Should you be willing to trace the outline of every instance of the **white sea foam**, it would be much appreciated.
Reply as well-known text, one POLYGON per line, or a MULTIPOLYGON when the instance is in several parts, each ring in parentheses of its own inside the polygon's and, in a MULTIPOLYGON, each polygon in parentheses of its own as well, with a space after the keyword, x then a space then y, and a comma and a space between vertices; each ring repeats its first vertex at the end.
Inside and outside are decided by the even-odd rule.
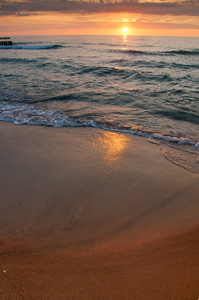
POLYGON ((72 121, 62 112, 55 111, 53 110, 45 111, 38 109, 33 106, 29 105, 12 104, 8 104, 4 102, 0 104, 0 120, 3 121, 7 121, 12 122, 16 125, 20 125, 24 124, 31 125, 45 126, 60 127, 73 127, 90 126, 95 127, 95 122, 88 120, 90 121, 82 121, 80 122, 76 121, 72 121))
POLYGON ((58 127, 93 127, 120 132, 127 133, 131 133, 131 134, 145 137, 149 139, 149 141, 153 140, 161 140, 174 143, 181 145, 182 144, 194 146, 197 149, 199 149, 199 141, 195 141, 187 138, 171 136, 161 134, 157 133, 151 133, 139 130, 134 130, 117 128, 105 125, 105 124, 95 122, 94 120, 85 120, 81 119, 77 120, 73 120, 69 119, 64 112, 57 111, 53 110, 45 111, 34 107, 30 105, 10 104, 3 102, 0 105, 0 120, 12 122, 16 125, 24 124, 31 125, 47 126, 58 127))

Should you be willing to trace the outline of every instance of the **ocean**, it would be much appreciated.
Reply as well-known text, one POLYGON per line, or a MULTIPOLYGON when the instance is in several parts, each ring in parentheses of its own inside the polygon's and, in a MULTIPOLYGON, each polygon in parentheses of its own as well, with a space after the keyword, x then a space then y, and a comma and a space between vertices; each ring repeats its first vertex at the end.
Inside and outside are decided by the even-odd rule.
POLYGON ((13 46, 7 47, 0 46, 0 120, 20 124, 60 127, 94 127, 106 130, 142 136, 159 147, 166 159, 190 171, 199 173, 199 38, 171 37, 121 36, 30 36, 18 37, 12 37, 13 46))

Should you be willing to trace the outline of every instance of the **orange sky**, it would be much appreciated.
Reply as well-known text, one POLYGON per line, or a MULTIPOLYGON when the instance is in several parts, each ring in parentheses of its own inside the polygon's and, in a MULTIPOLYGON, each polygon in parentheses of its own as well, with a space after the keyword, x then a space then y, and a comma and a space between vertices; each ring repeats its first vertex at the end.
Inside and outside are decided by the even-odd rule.
POLYGON ((0 35, 7 35, 11 36, 16 35, 46 35, 83 34, 118 35, 123 34, 122 27, 128 27, 128 35, 142 35, 199 36, 199 8, 198 1, 191 0, 185 1, 178 0, 162 1, 136 0, 128 0, 118 2, 110 0, 101 0, 97 2, 91 1, 74 1, 60 0, 56 1, 50 0, 26 0, 6 1, 0 1, 0 35))

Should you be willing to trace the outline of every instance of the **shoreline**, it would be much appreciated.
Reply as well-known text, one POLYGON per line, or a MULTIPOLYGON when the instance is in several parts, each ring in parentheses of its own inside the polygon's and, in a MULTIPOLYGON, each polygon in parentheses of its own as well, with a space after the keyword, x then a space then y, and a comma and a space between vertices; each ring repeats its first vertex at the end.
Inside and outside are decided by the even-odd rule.
POLYGON ((197 299, 199 292, 197 285, 199 255, 197 238, 199 229, 198 214, 199 174, 192 173, 173 164, 164 158, 157 146, 149 143, 144 138, 120 133, 115 133, 92 128, 60 128, 38 127, 0 122, 1 148, 1 169, 0 173, 1 185, 0 216, 0 251, 1 281, 5 282, 2 292, 5 299, 21 299, 21 295, 13 286, 13 281, 28 299, 184 299, 197 299))

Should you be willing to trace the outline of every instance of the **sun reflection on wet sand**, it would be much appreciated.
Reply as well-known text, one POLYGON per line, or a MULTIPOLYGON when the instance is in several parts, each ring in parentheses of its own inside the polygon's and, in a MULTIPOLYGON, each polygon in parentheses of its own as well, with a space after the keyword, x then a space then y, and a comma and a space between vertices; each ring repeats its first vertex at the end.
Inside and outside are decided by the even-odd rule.
POLYGON ((109 167, 114 170, 118 168, 121 163, 124 159, 124 152, 127 147, 127 144, 129 139, 124 135, 111 132, 104 132, 102 136, 101 134, 100 137, 98 141, 99 143, 97 146, 104 163, 109 167))

